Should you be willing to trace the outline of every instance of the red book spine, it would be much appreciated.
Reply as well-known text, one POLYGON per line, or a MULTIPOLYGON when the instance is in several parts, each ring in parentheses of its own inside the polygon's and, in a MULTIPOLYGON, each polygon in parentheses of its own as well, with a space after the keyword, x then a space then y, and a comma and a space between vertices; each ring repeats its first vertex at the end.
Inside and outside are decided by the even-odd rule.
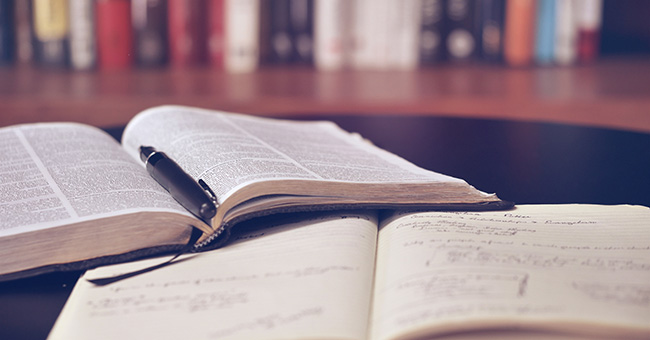
POLYGON ((599 48, 600 34, 598 30, 587 30, 585 29, 578 32, 578 57, 580 61, 585 62, 590 62, 596 59, 599 53, 599 48))
POLYGON ((603 0, 584 0, 578 3, 577 10, 578 41, 577 46, 578 59, 582 62, 589 62, 595 60, 599 53, 600 31, 602 19, 603 4, 603 0))
POLYGON ((202 0, 168 0, 168 20, 170 59, 172 66, 188 66, 201 64, 205 62, 207 58, 207 22, 206 3, 202 0))
POLYGON ((130 1, 126 0, 98 0, 96 4, 96 19, 98 58, 98 64, 101 69, 121 69, 131 67, 133 56, 133 43, 131 22, 130 1))
POLYGON ((209 25, 208 32, 208 50, 211 64, 218 68, 224 68, 225 40, 225 12, 224 10, 225 0, 208 0, 208 21, 209 25))

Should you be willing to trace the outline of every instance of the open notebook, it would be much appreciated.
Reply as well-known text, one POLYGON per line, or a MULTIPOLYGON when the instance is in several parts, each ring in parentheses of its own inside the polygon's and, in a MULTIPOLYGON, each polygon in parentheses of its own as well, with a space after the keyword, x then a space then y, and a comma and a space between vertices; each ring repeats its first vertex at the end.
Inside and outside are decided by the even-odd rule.
POLYGON ((558 205, 520 205, 515 210, 503 212, 420 212, 378 217, 366 212, 327 213, 291 216, 296 220, 269 220, 267 224, 251 224, 241 228, 234 244, 213 251, 190 255, 167 267, 106 286, 93 286, 86 278, 109 276, 147 266, 161 259, 99 268, 88 272, 80 279, 50 335, 50 339, 119 339, 130 338, 181 339, 404 339, 422 336, 482 337, 586 337, 649 338, 650 331, 650 208, 635 206, 558 205))

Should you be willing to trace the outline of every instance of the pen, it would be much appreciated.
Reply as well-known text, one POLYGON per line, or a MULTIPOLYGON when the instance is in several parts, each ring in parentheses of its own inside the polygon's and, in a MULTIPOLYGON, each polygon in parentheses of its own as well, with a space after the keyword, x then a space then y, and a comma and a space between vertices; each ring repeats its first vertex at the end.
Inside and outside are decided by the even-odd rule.
POLYGON ((188 174, 174 161, 170 157, 150 146, 140 146, 140 158, 145 164, 147 171, 161 186, 167 190, 176 201, 193 214, 208 223, 217 213, 216 198, 210 195, 209 188, 205 188, 198 183, 188 174))

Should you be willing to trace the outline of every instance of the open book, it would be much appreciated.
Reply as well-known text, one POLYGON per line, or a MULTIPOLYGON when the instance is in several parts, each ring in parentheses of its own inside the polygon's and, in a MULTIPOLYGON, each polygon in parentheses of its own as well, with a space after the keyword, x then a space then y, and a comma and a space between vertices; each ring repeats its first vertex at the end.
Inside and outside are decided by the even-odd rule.
POLYGON ((425 170, 374 146, 357 135, 346 132, 330 122, 301 122, 271 119, 185 107, 165 106, 147 110, 134 117, 125 129, 121 145, 100 129, 73 123, 45 123, 13 126, 0 129, 0 177, 0 280, 53 270, 85 268, 182 248, 189 239, 194 226, 204 233, 198 244, 205 247, 216 247, 226 240, 231 226, 240 221, 260 216, 284 212, 328 210, 343 208, 396 208, 407 207, 452 208, 470 210, 507 208, 509 204, 492 195, 478 191, 462 180, 425 170), (170 156, 195 180, 203 180, 218 198, 219 207, 214 218, 208 221, 199 220, 184 208, 148 174, 139 156, 140 146, 152 146, 170 156))
POLYGON ((521 339, 554 337, 569 338, 649 338, 650 331, 650 208, 637 206, 557 205, 522 205, 509 212, 438 212, 400 213, 379 218, 366 212, 329 213, 309 214, 298 222, 251 223, 238 230, 233 244, 214 251, 188 255, 178 262, 153 272, 104 286, 95 286, 85 279, 110 276, 148 266, 158 259, 104 267, 89 271, 78 281, 50 335, 50 339, 369 339, 385 340, 451 336, 455 339, 466 338, 521 339))

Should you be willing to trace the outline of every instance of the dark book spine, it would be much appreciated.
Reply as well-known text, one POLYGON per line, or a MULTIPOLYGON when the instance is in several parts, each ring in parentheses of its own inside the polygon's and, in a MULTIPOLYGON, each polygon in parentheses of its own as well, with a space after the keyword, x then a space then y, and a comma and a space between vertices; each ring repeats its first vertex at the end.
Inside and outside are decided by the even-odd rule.
POLYGON ((101 69, 124 69, 132 66, 133 44, 130 4, 130 0, 98 0, 96 3, 96 18, 98 53, 98 64, 101 69))
POLYGON ((205 0, 168 0, 168 21, 169 41, 170 63, 174 66, 178 67, 193 66, 204 64, 207 60, 207 8, 205 0))
POLYGON ((419 64, 426 65, 434 64, 444 59, 444 47, 445 21, 444 0, 422 0, 421 5, 421 24, 419 42, 419 64))
POLYGON ((16 58, 18 62, 24 64, 33 62, 33 38, 32 15, 32 5, 31 1, 15 1, 15 14, 14 21, 15 25, 16 53, 16 58))
POLYGON ((477 3, 477 19, 478 25, 477 30, 478 54, 482 61, 497 62, 502 60, 503 41, 504 33, 504 11, 505 5, 504 0, 484 0, 477 3))
POLYGON ((11 64, 15 61, 16 51, 15 35, 14 8, 14 0, 0 0, 0 65, 7 64, 11 64))
POLYGON ((226 37, 225 32, 225 0, 208 0, 208 49, 210 64, 214 67, 220 69, 224 69, 225 55, 225 41, 226 37))
POLYGON ((70 62, 71 66, 75 69, 82 70, 90 69, 95 66, 97 57, 96 48, 95 15, 94 0, 69 0, 69 10, 70 26, 69 30, 70 62))
POLYGON ((138 66, 145 67, 157 67, 164 66, 167 62, 168 43, 167 42, 167 0, 132 0, 131 5, 134 40, 135 60, 138 66))
POLYGON ((313 35, 313 0, 291 0, 289 5, 290 15, 290 25, 293 50, 293 58, 295 62, 309 64, 313 63, 313 54, 314 50, 313 35))
POLYGON ((468 0, 447 0, 446 7, 446 23, 447 27, 446 42, 446 50, 448 60, 454 62, 465 62, 476 58, 477 53, 477 46, 475 33, 476 31, 475 27, 476 23, 475 16, 475 2, 468 0))
POLYGON ((259 10, 259 63, 261 64, 270 63, 272 60, 272 55, 273 51, 271 38, 272 14, 272 1, 264 0, 260 1, 259 10))
POLYGON ((54 67, 66 67, 68 62, 68 43, 67 39, 68 31, 68 5, 67 0, 34 0, 32 3, 33 46, 33 52, 35 61, 41 66, 54 67))
POLYGON ((294 49, 291 29, 290 6, 290 0, 269 0, 271 3, 270 16, 270 29, 269 36, 271 49, 270 58, 271 58, 270 62, 272 63, 281 64, 293 62, 293 53, 294 49))

